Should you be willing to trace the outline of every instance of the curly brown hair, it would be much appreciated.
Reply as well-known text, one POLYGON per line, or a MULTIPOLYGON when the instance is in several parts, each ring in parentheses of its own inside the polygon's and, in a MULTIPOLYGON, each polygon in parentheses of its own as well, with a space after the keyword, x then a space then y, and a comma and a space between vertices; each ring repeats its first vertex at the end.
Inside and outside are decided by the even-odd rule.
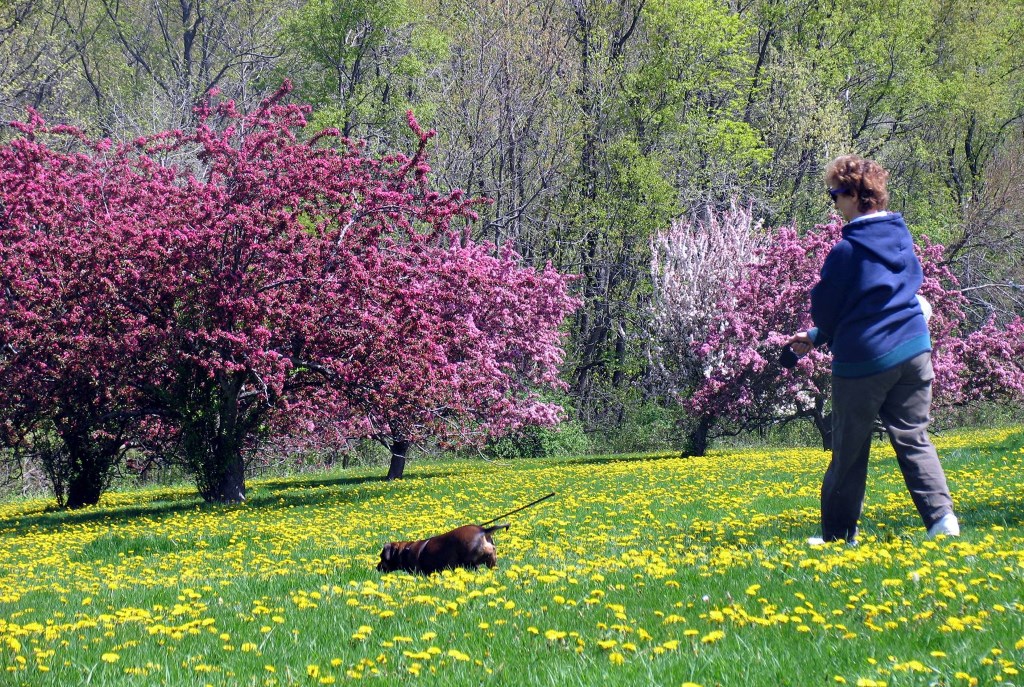
POLYGON ((859 212, 868 212, 888 210, 889 196, 887 189, 888 172, 877 162, 854 155, 846 155, 837 158, 828 164, 825 171, 825 180, 829 187, 835 189, 843 189, 845 193, 853 195, 857 198, 859 212))

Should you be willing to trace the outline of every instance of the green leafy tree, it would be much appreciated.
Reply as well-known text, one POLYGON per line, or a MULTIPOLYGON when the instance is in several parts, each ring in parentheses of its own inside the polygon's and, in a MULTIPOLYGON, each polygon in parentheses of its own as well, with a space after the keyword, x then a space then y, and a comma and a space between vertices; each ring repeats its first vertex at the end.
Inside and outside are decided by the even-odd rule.
POLYGON ((53 22, 51 0, 4 0, 0 5, 0 121, 10 121, 21 116, 26 105, 31 105, 42 111, 53 109, 74 109, 74 101, 71 92, 73 77, 69 72, 75 58, 70 35, 59 22, 53 22))
POLYGON ((574 2, 572 31, 578 72, 576 91, 582 129, 575 177, 567 189, 563 219, 578 244, 578 265, 571 269, 582 273, 585 304, 574 320, 575 359, 570 381, 591 426, 608 426, 621 420, 633 386, 645 380, 648 342, 644 336, 645 304, 649 297, 649 237, 689 207, 728 202, 729 196, 748 184, 768 157, 758 132, 743 120, 743 98, 749 78, 748 27, 722 4, 701 0, 658 0, 628 3, 574 2))
POLYGON ((430 107, 421 93, 432 69, 447 53, 447 41, 441 32, 425 20, 424 7, 416 0, 310 0, 284 18, 282 36, 292 58, 284 62, 289 76, 295 79, 298 95, 315 107, 314 125, 337 127, 343 135, 374 139, 389 139, 403 131, 399 125, 404 112, 415 104, 419 116, 429 119, 430 107))

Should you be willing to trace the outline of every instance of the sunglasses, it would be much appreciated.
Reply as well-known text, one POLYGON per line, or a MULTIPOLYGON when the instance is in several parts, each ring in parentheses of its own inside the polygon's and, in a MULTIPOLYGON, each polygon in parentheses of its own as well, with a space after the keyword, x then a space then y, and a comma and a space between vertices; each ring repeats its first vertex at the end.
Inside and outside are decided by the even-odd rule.
POLYGON ((837 188, 833 189, 831 188, 827 190, 833 202, 836 202, 838 196, 849 192, 848 188, 842 187, 837 188))

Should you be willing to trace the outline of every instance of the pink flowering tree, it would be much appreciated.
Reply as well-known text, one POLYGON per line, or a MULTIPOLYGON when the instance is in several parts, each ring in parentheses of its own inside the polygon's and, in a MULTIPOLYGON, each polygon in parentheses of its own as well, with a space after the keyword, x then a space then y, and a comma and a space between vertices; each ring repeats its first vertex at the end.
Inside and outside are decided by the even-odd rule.
POLYGON ((392 276, 384 269, 374 271, 381 279, 372 291, 378 300, 358 308, 362 330, 374 332, 349 360, 348 380, 341 391, 359 423, 358 434, 378 440, 392 452, 388 479, 402 478, 409 447, 430 437, 445 446, 476 444, 527 425, 550 425, 558 422, 561 408, 541 400, 537 390, 565 387, 556 374, 563 358, 558 327, 577 302, 568 295, 569 278, 548 267, 541 271, 523 267, 519 256, 507 249, 501 251, 463 239, 439 250, 427 245, 390 246, 406 257, 395 265, 401 274, 392 276))
MULTIPOLYGON (((777 365, 781 347, 791 333, 809 328, 809 297, 826 254, 840 237, 841 223, 837 220, 801 235, 789 227, 778 228, 754 254, 754 260, 728 284, 716 307, 720 317, 719 327, 708 328, 705 337, 692 343, 692 353, 702 369, 702 377, 682 403, 689 413, 709 425, 708 437, 744 431, 758 431, 802 418, 811 420, 824 438, 830 428, 825 407, 830 393, 830 357, 827 350, 813 350, 790 371, 777 365)), ((1020 319, 999 327, 992 321, 976 329, 965 314, 967 302, 949 268, 942 262, 942 247, 924 240, 918 250, 926 277, 920 292, 931 302, 935 313, 930 323, 934 349, 936 406, 947 407, 984 399, 1020 397, 1022 384, 1020 319)), ((694 443, 693 450, 700 453, 701 443, 694 443)))
MULTIPOLYGON (((36 141, 47 134, 73 139, 82 150, 74 158, 83 175, 95 178, 95 194, 75 197, 75 212, 56 212, 40 221, 40 209, 52 203, 48 184, 37 184, 19 225, 26 244, 40 243, 25 268, 51 269, 54 246, 73 242, 92 287, 73 293, 86 313, 83 329, 98 341, 93 366, 119 368, 121 378, 96 382, 117 404, 116 417, 148 416, 174 435, 182 457, 206 500, 237 501, 245 497, 245 459, 267 432, 314 431, 317 422, 328 423, 339 436, 389 437, 395 447, 428 436, 457 437, 505 431, 522 423, 553 423, 557 409, 538 401, 533 388, 559 384, 555 374, 561 355, 557 327, 573 305, 563 276, 522 266, 516 254, 473 244, 462 229, 474 218, 473 203, 459 191, 443 194, 430 189, 425 151, 430 136, 409 116, 418 145, 415 154, 368 158, 359 145, 340 139, 338 147, 323 146, 336 132, 300 139, 308 108, 282 104, 287 86, 250 116, 239 116, 230 102, 198 109, 195 130, 166 132, 119 146, 86 141, 78 131, 46 127, 37 117, 20 126, 24 136, 12 146, 13 168, 52 168, 59 154, 36 141)), ((64 283, 64 268, 55 268, 50 282, 13 282, 4 302, 59 331, 64 325, 58 315, 72 294, 53 290, 53 281, 64 283), (50 312, 29 307, 37 291, 61 303, 50 312)), ((0 345, 22 352, 22 326, 4 330, 0 345)), ((3 359, 7 375, 38 362, 12 354, 3 359)), ((53 400, 42 388, 34 397, 43 408, 53 400)), ((5 255, 13 261, 25 251, 13 250, 5 255)), ((4 197, 7 215, 14 200, 4 197)), ((59 345, 74 349, 77 339, 59 345)))
POLYGON ((74 508, 95 503, 108 483, 112 468, 132 442, 131 431, 140 415, 138 396, 129 380, 140 348, 147 338, 146 331, 132 325, 139 317, 119 303, 113 272, 123 263, 118 244, 123 226, 133 223, 135 214, 161 210, 159 204, 145 206, 131 185, 117 183, 120 162, 107 156, 108 144, 88 144, 75 129, 63 127, 46 128, 35 115, 29 123, 12 125, 25 135, 0 148, 0 417, 5 442, 36 455, 48 476, 59 505, 74 508), (49 148, 40 138, 49 134, 83 146, 83 153, 64 153, 49 148))
POLYGON ((771 232, 764 243, 755 250, 753 259, 743 272, 726 286, 727 293, 719 301, 720 325, 693 346, 694 353, 703 365, 703 377, 683 405, 692 414, 705 417, 712 411, 719 422, 709 433, 718 435, 765 428, 782 420, 810 418, 821 431, 825 430, 824 409, 830 386, 829 360, 827 354, 817 350, 802 358, 794 370, 786 370, 777 363, 783 341, 792 333, 808 327, 809 294, 825 256, 839 237, 839 225, 822 225, 802 237, 792 228, 783 227, 771 232))
POLYGON ((925 276, 920 292, 931 302, 933 314, 929 326, 933 338, 934 395, 936 408, 945 409, 968 406, 987 401, 1018 402, 1024 399, 1024 320, 1016 316, 1000 321, 992 314, 979 325, 967 315, 971 303, 959 288, 959 283, 946 264, 943 245, 931 243, 925 236, 918 248, 925 276))

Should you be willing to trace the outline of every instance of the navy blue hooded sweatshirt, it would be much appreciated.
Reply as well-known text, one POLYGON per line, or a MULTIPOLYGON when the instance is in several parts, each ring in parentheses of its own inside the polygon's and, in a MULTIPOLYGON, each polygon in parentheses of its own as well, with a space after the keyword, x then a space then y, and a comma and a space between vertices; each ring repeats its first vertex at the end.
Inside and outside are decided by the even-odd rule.
POLYGON ((916 296, 923 278, 921 265, 914 252, 912 238, 901 215, 896 212, 851 222, 842 227, 842 238, 830 251, 821 270, 819 283, 811 291, 811 313, 815 328, 808 332, 816 345, 829 344, 833 355, 832 370, 835 376, 850 378, 867 376, 887 370, 931 349, 928 327, 916 296))

